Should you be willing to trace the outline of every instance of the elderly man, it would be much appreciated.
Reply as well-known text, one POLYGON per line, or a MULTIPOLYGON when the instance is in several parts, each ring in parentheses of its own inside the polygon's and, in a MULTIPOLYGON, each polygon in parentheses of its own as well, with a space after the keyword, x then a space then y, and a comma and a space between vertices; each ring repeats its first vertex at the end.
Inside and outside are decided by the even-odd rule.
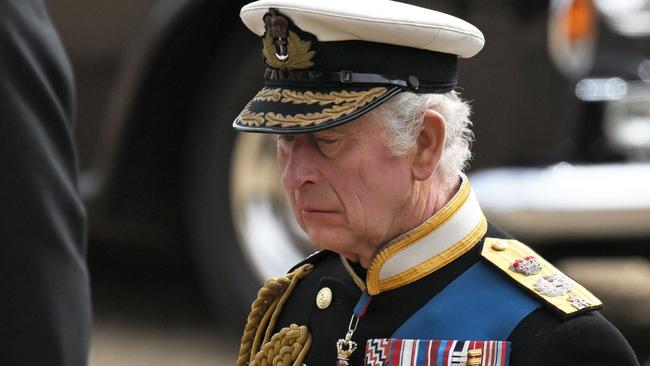
POLYGON ((390 1, 337 1, 263 0, 246 5, 240 13, 245 24, 262 38, 266 85, 247 105, 234 122, 235 130, 278 134, 277 155, 283 182, 298 222, 318 251, 283 277, 268 281, 258 294, 243 334, 238 365, 509 365, 633 365, 638 363, 624 338, 596 310, 602 306, 599 300, 527 247, 488 224, 463 172, 470 154, 469 106, 455 92, 457 59, 474 56, 484 46, 483 34, 472 25, 446 14, 390 1))

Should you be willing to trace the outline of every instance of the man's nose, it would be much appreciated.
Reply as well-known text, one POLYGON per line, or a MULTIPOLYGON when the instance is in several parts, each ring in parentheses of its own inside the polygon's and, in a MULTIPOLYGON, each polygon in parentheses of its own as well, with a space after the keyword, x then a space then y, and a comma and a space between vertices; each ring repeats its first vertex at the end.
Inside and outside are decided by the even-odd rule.
POLYGON ((288 150, 286 155, 282 173, 282 184, 286 189, 293 190, 300 188, 307 184, 318 183, 319 175, 316 162, 318 157, 317 150, 312 141, 306 136, 296 136, 288 150))

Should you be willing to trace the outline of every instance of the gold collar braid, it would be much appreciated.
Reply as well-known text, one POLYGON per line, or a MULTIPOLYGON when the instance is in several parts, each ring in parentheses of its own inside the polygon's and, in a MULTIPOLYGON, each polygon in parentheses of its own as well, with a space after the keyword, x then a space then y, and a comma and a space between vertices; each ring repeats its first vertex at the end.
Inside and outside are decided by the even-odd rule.
POLYGON ((309 274, 314 266, 310 264, 305 264, 292 272, 277 279, 269 279, 258 292, 256 300, 253 302, 241 340, 239 355, 236 366, 286 365, 301 365, 311 345, 311 336, 306 326, 300 326, 293 324, 280 330, 277 334, 271 335, 283 307, 300 279, 309 274))

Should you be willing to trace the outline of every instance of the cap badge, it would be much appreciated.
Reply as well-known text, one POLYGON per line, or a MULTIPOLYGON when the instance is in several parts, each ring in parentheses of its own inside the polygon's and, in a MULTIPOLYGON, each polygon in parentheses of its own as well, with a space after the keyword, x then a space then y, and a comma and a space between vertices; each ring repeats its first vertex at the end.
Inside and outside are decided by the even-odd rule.
POLYGON ((270 9, 270 12, 264 16, 265 34, 263 41, 263 52, 267 65, 273 68, 290 70, 293 69, 305 69, 313 66, 312 58, 315 56, 315 51, 311 50, 311 41, 302 40, 298 34, 289 29, 289 19, 285 16, 281 14, 275 9, 270 9))
POLYGON ((539 278, 535 285, 533 286, 535 290, 546 296, 553 297, 564 295, 571 291, 575 287, 575 283, 570 279, 566 276, 559 273, 554 274, 545 276, 539 278))
POLYGON ((509 267, 512 271, 523 274, 527 276, 533 275, 539 273, 543 267, 541 265, 534 256, 527 256, 522 258, 516 259, 509 267))

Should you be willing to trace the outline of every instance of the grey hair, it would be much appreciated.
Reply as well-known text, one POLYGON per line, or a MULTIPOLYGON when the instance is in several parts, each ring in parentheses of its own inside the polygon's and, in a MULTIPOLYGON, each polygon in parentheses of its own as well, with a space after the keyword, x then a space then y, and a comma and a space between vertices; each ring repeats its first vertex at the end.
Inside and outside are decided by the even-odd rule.
POLYGON ((462 100, 457 92, 453 91, 443 94, 416 94, 408 92, 399 93, 371 112, 374 116, 382 121, 386 135, 387 145, 395 156, 401 156, 407 153, 414 145, 422 129, 425 110, 433 109, 442 115, 445 120, 446 132, 443 150, 436 174, 446 182, 454 181, 466 168, 471 157, 470 147, 474 137, 471 127, 472 123, 469 118, 471 111, 470 105, 466 101, 462 100))

